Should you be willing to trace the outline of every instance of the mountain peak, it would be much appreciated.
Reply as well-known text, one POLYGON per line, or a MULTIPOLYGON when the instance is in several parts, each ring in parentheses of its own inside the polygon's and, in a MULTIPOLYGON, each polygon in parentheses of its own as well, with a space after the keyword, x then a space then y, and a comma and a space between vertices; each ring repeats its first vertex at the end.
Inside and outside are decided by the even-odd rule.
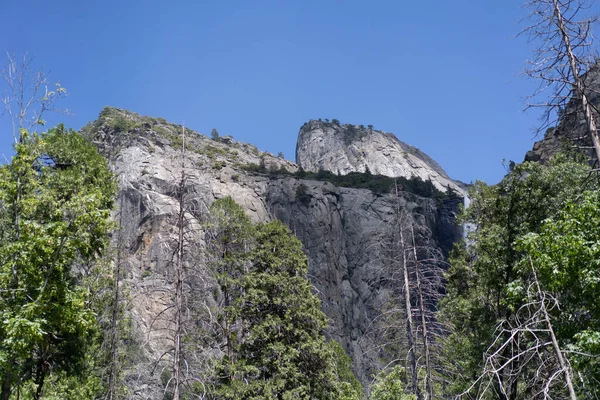
POLYGON ((461 194, 465 192, 464 184, 451 179, 438 163, 416 147, 407 144, 399 140, 394 134, 377 130, 370 126, 347 124, 342 124, 336 119, 330 121, 310 120, 301 127, 298 138, 296 149, 296 163, 306 171, 313 171, 324 170, 344 175, 353 172, 364 172, 368 171, 374 174, 392 177, 419 178, 425 181, 431 180, 438 190, 446 191, 448 187, 461 194))

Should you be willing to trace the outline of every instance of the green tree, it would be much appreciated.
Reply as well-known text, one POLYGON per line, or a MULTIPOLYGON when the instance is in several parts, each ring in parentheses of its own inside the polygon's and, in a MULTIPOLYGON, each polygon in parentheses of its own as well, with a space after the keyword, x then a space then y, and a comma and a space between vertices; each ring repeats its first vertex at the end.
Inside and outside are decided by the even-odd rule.
POLYGON ((221 361, 221 374, 227 375, 231 379, 231 365, 236 359, 236 340, 239 334, 239 327, 236 319, 231 316, 231 309, 234 302, 241 294, 240 280, 248 265, 248 255, 253 239, 253 226, 244 211, 231 197, 227 196, 212 203, 210 207, 210 215, 207 230, 207 241, 208 253, 211 267, 215 274, 220 292, 218 296, 220 300, 217 321, 217 337, 223 341, 225 357, 221 361))
POLYGON ((1 400, 7 400, 14 389, 33 380, 33 398, 41 398, 45 380, 51 371, 56 374, 81 375, 85 373, 86 353, 91 345, 96 325, 95 315, 88 301, 90 296, 89 288, 78 284, 107 244, 107 235, 111 228, 110 214, 116 189, 116 184, 105 160, 97 153, 96 149, 77 133, 60 125, 45 134, 31 136, 23 130, 12 162, 0 169, 0 371, 2 381, 1 400))
POLYGON ((375 381, 371 389, 371 393, 370 400, 414 400, 417 398, 412 394, 407 394, 405 390, 403 382, 406 380, 404 368, 400 366, 396 366, 389 371, 386 375, 382 371, 375 379, 375 381))
POLYGON ((211 136, 212 140, 217 141, 221 140, 220 139, 220 136, 216 128, 213 128, 211 131, 211 136))
POLYGON ((522 319, 518 312, 527 300, 522 293, 516 294, 515 290, 524 277, 520 267, 527 253, 515 243, 526 234, 539 232, 545 220, 563 208, 568 202, 581 194, 585 183, 594 184, 588 179, 589 173, 586 166, 559 156, 554 159, 549 167, 529 162, 516 166, 498 185, 490 186, 478 182, 470 192, 472 202, 464 220, 476 227, 468 239, 468 244, 456 248, 451 258, 451 266, 447 275, 447 297, 443 300, 441 317, 453 329, 445 342, 446 362, 451 384, 448 388, 451 394, 459 394, 469 389, 471 393, 476 393, 483 381, 479 379, 486 368, 486 359, 482 358, 481 354, 491 354, 500 349, 498 356, 507 362, 494 376, 493 389, 497 398, 531 398, 533 387, 527 387, 528 378, 533 372, 525 365, 526 357, 516 356, 529 346, 526 334, 510 335, 510 329, 519 325, 522 319), (508 340, 512 341, 510 346, 499 345, 508 340))
POLYGON ((321 312, 319 299, 312 294, 312 287, 306 276, 308 271, 307 260, 299 240, 279 220, 258 225, 256 232, 256 244, 250 255, 251 265, 248 272, 240 277, 239 283, 242 290, 229 310, 231 319, 240 323, 242 336, 236 346, 237 360, 233 363, 231 377, 221 380, 217 388, 220 398, 243 399, 251 398, 262 399, 319 399, 336 398, 338 392, 332 360, 333 356, 326 344, 323 332, 327 325, 325 315, 321 312))
MULTIPOLYGON (((596 191, 587 191, 577 198, 570 201, 553 217, 545 221, 539 233, 531 233, 521 238, 517 244, 531 257, 530 262, 524 261, 521 266, 522 280, 513 284, 512 289, 523 288, 535 277, 538 285, 548 299, 553 299, 547 309, 560 348, 566 350, 564 358, 568 357, 575 373, 575 381, 580 381, 579 396, 583 397, 600 391, 600 303, 597 298, 600 290, 600 193, 596 191)), ((567 370, 563 374, 571 372, 567 370)))
POLYGON ((330 348, 333 355, 333 362, 335 369, 335 373, 339 390, 339 400, 359 400, 364 399, 364 391, 362 385, 355 375, 352 370, 352 361, 343 348, 337 341, 331 339, 328 343, 328 347, 330 348))

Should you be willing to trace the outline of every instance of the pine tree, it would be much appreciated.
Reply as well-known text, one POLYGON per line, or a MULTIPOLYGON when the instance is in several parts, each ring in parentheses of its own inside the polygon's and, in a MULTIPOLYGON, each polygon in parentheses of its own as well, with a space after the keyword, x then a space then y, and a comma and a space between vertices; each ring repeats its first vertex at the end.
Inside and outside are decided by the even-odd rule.
POLYGON ((250 253, 250 270, 239 278, 240 293, 229 310, 229 318, 242 324, 236 347, 236 359, 231 368, 233 373, 220 382, 217 388, 218 398, 239 399, 253 398, 278 399, 319 399, 336 398, 338 389, 332 362, 333 356, 325 341, 324 332, 328 322, 320 309, 320 301, 313 294, 310 282, 306 279, 307 261, 300 242, 279 220, 258 225, 256 232, 256 246, 250 253))
MULTIPOLYGON (((230 196, 217 200, 211 204, 206 236, 207 240, 207 250, 210 266, 214 272, 220 292, 218 296, 219 300, 216 322, 217 340, 223 342, 222 350, 225 357, 221 360, 222 368, 219 374, 225 374, 230 380, 232 371, 228 363, 235 363, 236 357, 236 340, 239 335, 239 324, 230 314, 233 303, 241 294, 240 280, 242 275, 248 267, 249 250, 253 241, 253 226, 244 211, 230 196)), ((225 379, 224 375, 219 379, 225 379)))

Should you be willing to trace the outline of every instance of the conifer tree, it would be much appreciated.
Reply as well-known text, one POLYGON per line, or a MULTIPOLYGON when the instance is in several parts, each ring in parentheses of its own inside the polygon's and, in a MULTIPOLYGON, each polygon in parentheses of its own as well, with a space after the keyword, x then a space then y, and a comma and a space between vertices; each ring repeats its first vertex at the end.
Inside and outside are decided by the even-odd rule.
POLYGON ((243 273, 247 271, 249 254, 253 240, 253 226, 244 211, 231 197, 227 196, 212 203, 210 207, 210 212, 207 230, 207 251, 209 258, 209 263, 216 276, 216 280, 220 289, 218 318, 216 318, 217 340, 223 340, 224 359, 221 361, 223 368, 219 373, 227 375, 233 373, 227 363, 234 363, 236 358, 235 349, 240 327, 236 320, 231 318, 230 311, 235 299, 239 297, 241 293, 240 280, 243 273))
POLYGON ((236 356, 232 373, 220 381, 217 388, 218 398, 233 399, 258 398, 281 399, 293 398, 304 399, 319 399, 336 398, 338 391, 332 360, 333 356, 325 341, 324 332, 328 322, 320 309, 320 301, 313 295, 311 285, 307 278, 307 260, 299 241, 279 220, 259 225, 256 229, 256 246, 250 253, 250 266, 248 271, 239 278, 240 292, 229 310, 228 318, 242 324, 235 350, 236 356))

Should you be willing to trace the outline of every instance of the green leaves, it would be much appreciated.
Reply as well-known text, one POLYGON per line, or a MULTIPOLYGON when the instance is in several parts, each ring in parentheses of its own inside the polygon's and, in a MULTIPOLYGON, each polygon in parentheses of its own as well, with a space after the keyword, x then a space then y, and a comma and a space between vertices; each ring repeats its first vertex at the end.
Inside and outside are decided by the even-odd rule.
POLYGON ((414 400, 415 396, 411 394, 407 394, 404 389, 405 371, 401 366, 396 366, 387 373, 381 372, 376 378, 371 390, 370 400, 414 400))
POLYGON ((254 396, 293 398, 306 398, 322 395, 331 389, 333 376, 324 337, 322 333, 326 326, 325 316, 320 310, 320 302, 312 293, 310 282, 304 276, 307 272, 307 261, 300 243, 282 223, 275 221, 256 227, 256 246, 250 254, 251 270, 240 278, 241 293, 235 300, 232 313, 243 326, 244 338, 237 348, 237 355, 243 365, 254 367, 245 371, 240 378, 249 381, 248 385, 243 387, 239 398, 254 396))
MULTIPOLYGON (((25 384, 31 377, 45 375, 49 369, 83 373, 78 367, 85 354, 86 346, 96 323, 95 317, 88 304, 89 291, 77 284, 81 281, 80 272, 85 271, 107 244, 107 236, 112 226, 110 216, 116 185, 106 162, 88 142, 75 132, 59 126, 42 135, 23 134, 24 140, 15 147, 16 154, 11 163, 0 167, 0 227, 4 228, 0 234, 0 351, 7 362, 0 366, 0 374, 6 387, 25 384)), ((43 380, 39 380, 40 389, 43 380)))
MULTIPOLYGON (((586 192, 595 183, 589 179, 589 166, 568 160, 565 156, 556 156, 548 167, 530 162, 518 165, 497 185, 491 186, 478 182, 471 191, 471 207, 465 211, 463 219, 476 227, 469 237, 467 245, 455 249, 451 258, 451 266, 447 274, 447 297, 442 301, 441 316, 453 329, 445 344, 445 350, 452 383, 451 393, 458 394, 467 389, 483 371, 485 359, 480 356, 488 352, 497 334, 496 328, 502 323, 505 327, 516 327, 522 321, 517 314, 525 305, 537 302, 536 292, 531 290, 531 272, 529 256, 533 259, 544 291, 549 292, 558 303, 559 307, 552 307, 554 325, 562 345, 568 344, 580 329, 587 327, 598 307, 595 298, 600 289, 595 283, 598 276, 600 217, 598 195, 596 191, 586 192)), ((503 380, 510 383, 512 379, 510 368, 522 368, 517 364, 507 364, 507 369, 499 372, 503 380)), ((522 338, 512 349, 515 353, 524 350, 529 341, 522 338)), ((514 379, 521 389, 526 387, 525 376, 520 371, 514 379)))
MULTIPOLYGON (((572 359, 577 370, 585 377, 588 387, 600 387, 600 306, 598 295, 600 291, 600 193, 596 191, 587 191, 567 202, 563 208, 553 217, 545 220, 539 232, 525 235, 517 241, 518 247, 530 255, 535 266, 541 287, 551 294, 560 307, 550 307, 554 327, 561 342, 573 352, 572 359)), ((530 273, 530 265, 524 261, 520 269, 524 275, 530 273)))

